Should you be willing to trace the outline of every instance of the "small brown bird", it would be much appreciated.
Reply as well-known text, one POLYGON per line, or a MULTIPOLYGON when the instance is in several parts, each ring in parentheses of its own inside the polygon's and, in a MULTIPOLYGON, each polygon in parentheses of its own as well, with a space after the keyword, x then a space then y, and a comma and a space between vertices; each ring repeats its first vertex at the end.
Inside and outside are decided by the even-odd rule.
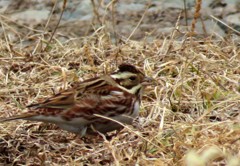
POLYGON ((45 100, 45 101, 27 106, 30 110, 23 114, 1 119, 0 122, 11 121, 11 120, 22 119, 26 120, 46 122, 55 124, 61 128, 68 131, 79 134, 80 136, 84 136, 86 134, 93 134, 93 129, 102 133, 104 133, 118 129, 123 127, 115 121, 118 121, 125 124, 131 124, 134 118, 138 116, 142 93, 145 86, 152 82, 151 78, 147 77, 139 70, 136 67, 129 64, 122 64, 117 71, 111 74, 85 80, 74 87, 63 91, 45 100))

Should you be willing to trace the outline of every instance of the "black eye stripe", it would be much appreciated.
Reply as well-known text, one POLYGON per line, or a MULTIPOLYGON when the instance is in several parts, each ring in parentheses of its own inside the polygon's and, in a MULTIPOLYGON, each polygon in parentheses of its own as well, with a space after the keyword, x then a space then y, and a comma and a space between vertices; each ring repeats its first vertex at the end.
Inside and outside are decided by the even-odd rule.
POLYGON ((136 78, 135 76, 132 76, 128 78, 133 81, 137 79, 136 78))

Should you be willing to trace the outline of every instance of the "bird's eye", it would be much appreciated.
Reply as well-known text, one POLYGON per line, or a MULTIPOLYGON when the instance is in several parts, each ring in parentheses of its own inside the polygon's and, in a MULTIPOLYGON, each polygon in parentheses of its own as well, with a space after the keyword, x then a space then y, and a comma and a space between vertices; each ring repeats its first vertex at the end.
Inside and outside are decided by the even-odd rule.
POLYGON ((136 80, 136 77, 134 76, 132 76, 128 78, 132 81, 136 80))

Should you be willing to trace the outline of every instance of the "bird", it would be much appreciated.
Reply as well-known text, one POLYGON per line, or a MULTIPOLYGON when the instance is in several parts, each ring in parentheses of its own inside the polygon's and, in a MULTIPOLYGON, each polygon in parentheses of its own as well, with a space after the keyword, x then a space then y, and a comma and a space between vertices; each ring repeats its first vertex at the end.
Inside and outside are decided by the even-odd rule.
POLYGON ((152 83, 153 79, 147 76, 139 69, 133 65, 127 63, 123 63, 118 66, 117 71, 111 73, 88 79, 78 83, 72 87, 61 91, 46 99, 41 102, 27 106, 27 112, 17 115, 0 119, 0 123, 20 119, 32 121, 37 121, 54 124, 63 129, 81 136, 82 137, 88 134, 92 134, 97 132, 106 133, 115 130, 123 129, 123 124, 132 124, 133 120, 139 115, 139 111, 144 88, 152 83))

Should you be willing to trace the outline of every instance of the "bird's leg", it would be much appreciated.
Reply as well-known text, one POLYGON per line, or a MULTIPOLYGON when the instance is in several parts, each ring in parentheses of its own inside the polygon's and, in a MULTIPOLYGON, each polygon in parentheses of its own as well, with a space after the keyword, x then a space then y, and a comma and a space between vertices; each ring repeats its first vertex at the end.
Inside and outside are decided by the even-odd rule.
POLYGON ((102 133, 96 130, 94 126, 92 124, 90 127, 93 132, 95 132, 98 136, 102 136, 100 137, 105 141, 107 141, 106 136, 102 133))

